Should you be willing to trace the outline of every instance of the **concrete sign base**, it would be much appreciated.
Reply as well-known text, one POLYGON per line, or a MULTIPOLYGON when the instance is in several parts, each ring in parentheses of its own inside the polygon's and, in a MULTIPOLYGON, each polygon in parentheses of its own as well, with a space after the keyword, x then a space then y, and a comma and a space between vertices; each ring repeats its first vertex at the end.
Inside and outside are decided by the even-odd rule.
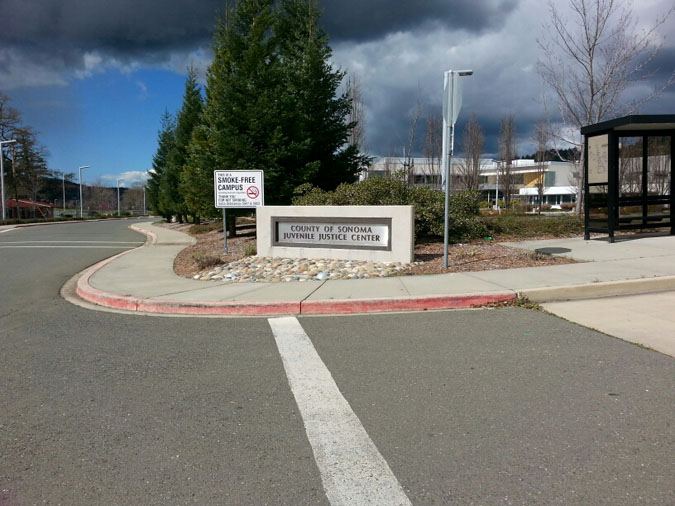
POLYGON ((413 261, 414 235, 414 206, 266 206, 257 208, 257 255, 268 257, 303 258, 317 258, 409 263, 413 261))

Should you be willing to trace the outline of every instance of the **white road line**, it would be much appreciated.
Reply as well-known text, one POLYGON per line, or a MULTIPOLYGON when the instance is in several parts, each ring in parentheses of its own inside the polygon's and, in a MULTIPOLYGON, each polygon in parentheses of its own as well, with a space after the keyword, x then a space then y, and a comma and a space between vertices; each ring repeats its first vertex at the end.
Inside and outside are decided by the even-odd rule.
POLYGON ((275 338, 291 388, 304 421, 306 432, 318 466, 327 498, 332 506, 412 506, 403 489, 336 385, 329 371, 319 356, 309 338, 295 317, 268 319, 275 338))
POLYGON ((124 244, 144 244, 144 242, 134 241, 84 241, 62 240, 44 241, 46 240, 36 240, 34 241, 12 241, 2 242, 2 244, 51 244, 55 243, 60 244, 124 244))
POLYGON ((68 245, 49 245, 45 246, 35 245, 12 245, 6 246, 0 243, 0 249, 54 249, 58 248, 81 249, 133 249, 133 246, 105 246, 89 245, 91 246, 75 245, 70 246, 68 245))

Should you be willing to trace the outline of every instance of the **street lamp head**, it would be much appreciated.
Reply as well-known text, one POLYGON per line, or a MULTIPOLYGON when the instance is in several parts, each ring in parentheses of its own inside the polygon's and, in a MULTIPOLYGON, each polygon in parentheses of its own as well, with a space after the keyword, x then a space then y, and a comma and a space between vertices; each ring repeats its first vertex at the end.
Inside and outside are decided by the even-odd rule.
POLYGON ((10 140, 8 140, 0 141, 0 146, 4 144, 11 144, 16 142, 16 140, 14 139, 10 140))
POLYGON ((88 164, 87 166, 82 166, 78 167, 78 170, 89 168, 88 164))
POLYGON ((473 72, 472 70, 465 70, 461 71, 457 71, 458 75, 461 76, 470 76, 474 73, 473 72))

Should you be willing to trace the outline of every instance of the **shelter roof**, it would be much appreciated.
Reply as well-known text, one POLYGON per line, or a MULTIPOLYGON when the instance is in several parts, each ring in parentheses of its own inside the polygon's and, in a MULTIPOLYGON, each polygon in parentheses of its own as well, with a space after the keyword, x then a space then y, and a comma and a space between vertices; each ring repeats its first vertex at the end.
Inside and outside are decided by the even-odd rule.
POLYGON ((590 135, 604 133, 614 130, 617 131, 643 131, 647 132, 650 130, 675 130, 675 114, 665 114, 661 115, 630 115, 582 127, 581 132, 582 135, 590 135))

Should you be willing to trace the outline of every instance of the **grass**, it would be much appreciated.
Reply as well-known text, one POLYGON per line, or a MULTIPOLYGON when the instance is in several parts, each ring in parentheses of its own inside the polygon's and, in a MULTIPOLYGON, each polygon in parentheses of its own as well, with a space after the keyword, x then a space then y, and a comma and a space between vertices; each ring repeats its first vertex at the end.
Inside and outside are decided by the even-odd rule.
POLYGON ((545 216, 505 213, 498 215, 481 217, 480 219, 488 228, 494 236, 506 236, 523 239, 545 236, 551 236, 560 237, 578 235, 583 233, 584 225, 582 216, 564 214, 560 216, 545 216))
POLYGON ((200 270, 204 270, 221 265, 223 263, 220 256, 197 252, 192 255, 193 260, 200 270))
POLYGON ((222 221, 213 221, 213 222, 201 224, 192 225, 188 231, 191 234, 195 235, 204 234, 213 231, 222 231, 223 225, 222 221))

